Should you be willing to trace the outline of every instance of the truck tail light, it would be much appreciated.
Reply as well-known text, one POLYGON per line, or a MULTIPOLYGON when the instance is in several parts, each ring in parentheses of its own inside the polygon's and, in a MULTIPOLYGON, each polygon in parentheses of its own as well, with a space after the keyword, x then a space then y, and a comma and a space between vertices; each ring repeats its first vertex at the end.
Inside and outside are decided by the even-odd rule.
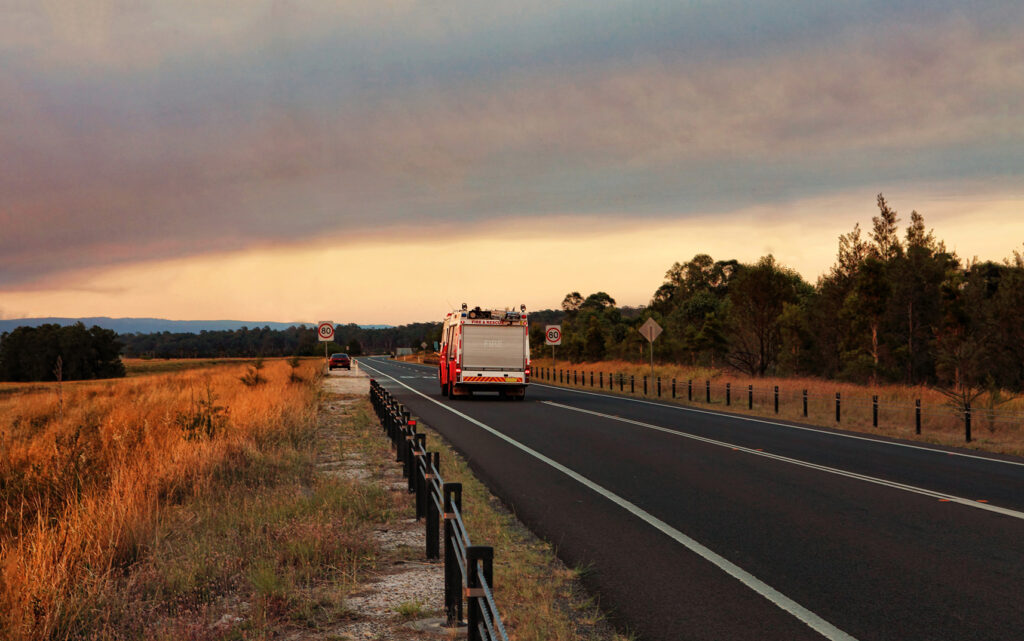
POLYGON ((529 381, 531 374, 531 366, 527 363, 525 370, 525 374, 526 382, 530 382, 529 381))

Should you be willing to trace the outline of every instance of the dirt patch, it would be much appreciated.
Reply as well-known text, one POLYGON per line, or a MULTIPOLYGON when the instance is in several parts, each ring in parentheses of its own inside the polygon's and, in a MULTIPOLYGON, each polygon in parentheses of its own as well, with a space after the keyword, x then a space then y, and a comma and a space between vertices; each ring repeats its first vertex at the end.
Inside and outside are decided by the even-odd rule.
MULTIPOLYGON (((366 396, 369 391, 369 379, 360 369, 358 362, 353 362, 350 370, 339 369, 326 372, 323 381, 323 388, 325 392, 341 395, 366 396)), ((347 404, 343 399, 330 402, 324 409, 331 411, 352 402, 351 398, 347 404)))
MULTIPOLYGON (((448 636, 447 629, 440 627, 443 598, 443 564, 438 561, 427 561, 425 554, 425 524, 407 516, 401 516, 388 522, 376 524, 371 534, 380 551, 376 569, 338 604, 345 617, 314 631, 293 631, 286 639, 336 639, 398 641, 448 636)), ((316 471, 318 475, 374 483, 390 492, 396 505, 404 506, 406 512, 412 512, 412 502, 400 466, 396 466, 383 438, 376 456, 356 449, 351 442, 356 436, 340 428, 357 401, 369 393, 369 379, 354 362, 351 370, 337 370, 327 373, 323 380, 324 397, 321 406, 321 419, 318 434, 316 471)))

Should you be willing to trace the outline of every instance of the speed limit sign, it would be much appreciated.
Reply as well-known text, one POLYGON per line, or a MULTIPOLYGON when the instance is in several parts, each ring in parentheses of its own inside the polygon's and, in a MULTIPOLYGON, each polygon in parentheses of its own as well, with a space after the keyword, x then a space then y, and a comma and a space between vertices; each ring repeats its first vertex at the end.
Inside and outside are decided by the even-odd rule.
POLYGON ((546 328, 545 343, 548 345, 560 345, 562 336, 561 333, 561 329, 560 325, 548 325, 546 328))
POLYGON ((334 325, 332 321, 320 321, 317 328, 319 340, 322 341, 332 341, 334 337, 334 325))

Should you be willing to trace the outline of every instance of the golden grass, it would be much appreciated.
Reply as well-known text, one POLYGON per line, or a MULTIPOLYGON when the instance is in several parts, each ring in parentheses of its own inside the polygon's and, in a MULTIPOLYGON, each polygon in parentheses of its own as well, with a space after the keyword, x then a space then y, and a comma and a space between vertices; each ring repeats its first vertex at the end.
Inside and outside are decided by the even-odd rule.
POLYGON ((154 358, 150 359, 136 358, 122 358, 128 376, 130 377, 156 373, 175 372, 211 367, 236 365, 251 362, 253 358, 222 358, 192 359, 178 358, 170 359, 154 358))
POLYGON ((250 388, 239 381, 248 368, 241 364, 194 371, 141 375, 128 379, 20 386, 0 395, 0 603, 0 628, 8 639, 71 638, 83 634, 132 564, 151 550, 168 508, 211 493, 229 480, 263 482, 267 471, 251 472, 264 453, 279 444, 299 442, 310 433, 315 419, 317 363, 306 362, 299 368, 306 384, 289 383, 290 368, 283 362, 271 362, 260 372, 267 382, 250 388), (58 399, 58 388, 63 392, 63 412, 58 399))
POLYGON ((614 393, 620 393, 619 375, 626 377, 622 393, 629 395, 631 375, 635 384, 634 396, 643 397, 643 377, 648 377, 648 398, 657 398, 655 379, 662 380, 661 401, 671 401, 671 381, 676 380, 676 402, 686 405, 794 421, 845 430, 1016 455, 1024 455, 1024 396, 997 405, 991 397, 984 395, 974 403, 971 442, 966 444, 963 417, 940 391, 922 386, 888 385, 869 386, 810 378, 782 377, 748 378, 721 369, 655 364, 652 378, 650 365, 624 361, 604 361, 593 363, 556 362, 553 381, 539 378, 540 370, 553 366, 550 358, 533 359, 534 381, 558 385, 558 369, 563 370, 563 385, 590 389, 590 373, 594 372, 594 389, 600 384, 599 374, 604 374, 604 390, 608 391, 610 374, 616 375, 614 393), (921 400, 921 435, 915 433, 915 400, 921 400), (877 428, 873 426, 872 396, 878 396, 879 412, 877 428), (840 395, 841 421, 835 422, 835 399, 837 391, 840 395), (748 388, 752 384, 754 389, 754 410, 748 410, 748 388), (803 416, 802 390, 808 391, 808 417, 803 416), (774 411, 774 386, 779 386, 779 414, 774 411), (710 380, 713 400, 707 404, 706 385, 710 380), (693 401, 688 401, 688 380, 693 382, 693 401), (726 406, 726 384, 730 386, 730 403, 726 406), (579 375, 574 385, 572 376, 574 370, 579 375))

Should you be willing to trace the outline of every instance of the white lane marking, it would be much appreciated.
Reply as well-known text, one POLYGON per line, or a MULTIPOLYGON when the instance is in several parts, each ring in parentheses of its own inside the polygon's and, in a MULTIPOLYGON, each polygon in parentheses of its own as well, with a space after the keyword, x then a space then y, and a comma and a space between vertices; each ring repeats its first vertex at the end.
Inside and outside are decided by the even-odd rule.
POLYGON ((553 401, 541 401, 546 405, 596 416, 698 441, 816 470, 923 495, 1001 514, 1015 518, 1024 519, 1024 512, 1018 511, 919 487, 848 471, 758 450, 639 421, 561 404, 553 401))
POLYGON ((980 460, 992 463, 1000 463, 1019 466, 1024 466, 1024 462, 1012 461, 953 451, 941 450, 918 445, 881 440, 870 437, 840 432, 836 432, 756 418, 735 414, 705 410, 622 396, 605 394, 564 387, 532 382, 530 384, 540 387, 611 399, 626 401, 668 409, 702 414, 781 427, 812 432, 830 436, 866 441, 875 444, 908 448, 928 452, 939 455, 950 455, 980 460))
POLYGON ((375 370, 412 392, 494 435, 520 450, 538 459, 624 509, 714 565, 783 610, 789 613, 830 641, 857 641, 854 637, 839 629, 818 615, 799 604, 743 569, 639 507, 563 465, 491 427, 420 392, 380 370, 375 370))

